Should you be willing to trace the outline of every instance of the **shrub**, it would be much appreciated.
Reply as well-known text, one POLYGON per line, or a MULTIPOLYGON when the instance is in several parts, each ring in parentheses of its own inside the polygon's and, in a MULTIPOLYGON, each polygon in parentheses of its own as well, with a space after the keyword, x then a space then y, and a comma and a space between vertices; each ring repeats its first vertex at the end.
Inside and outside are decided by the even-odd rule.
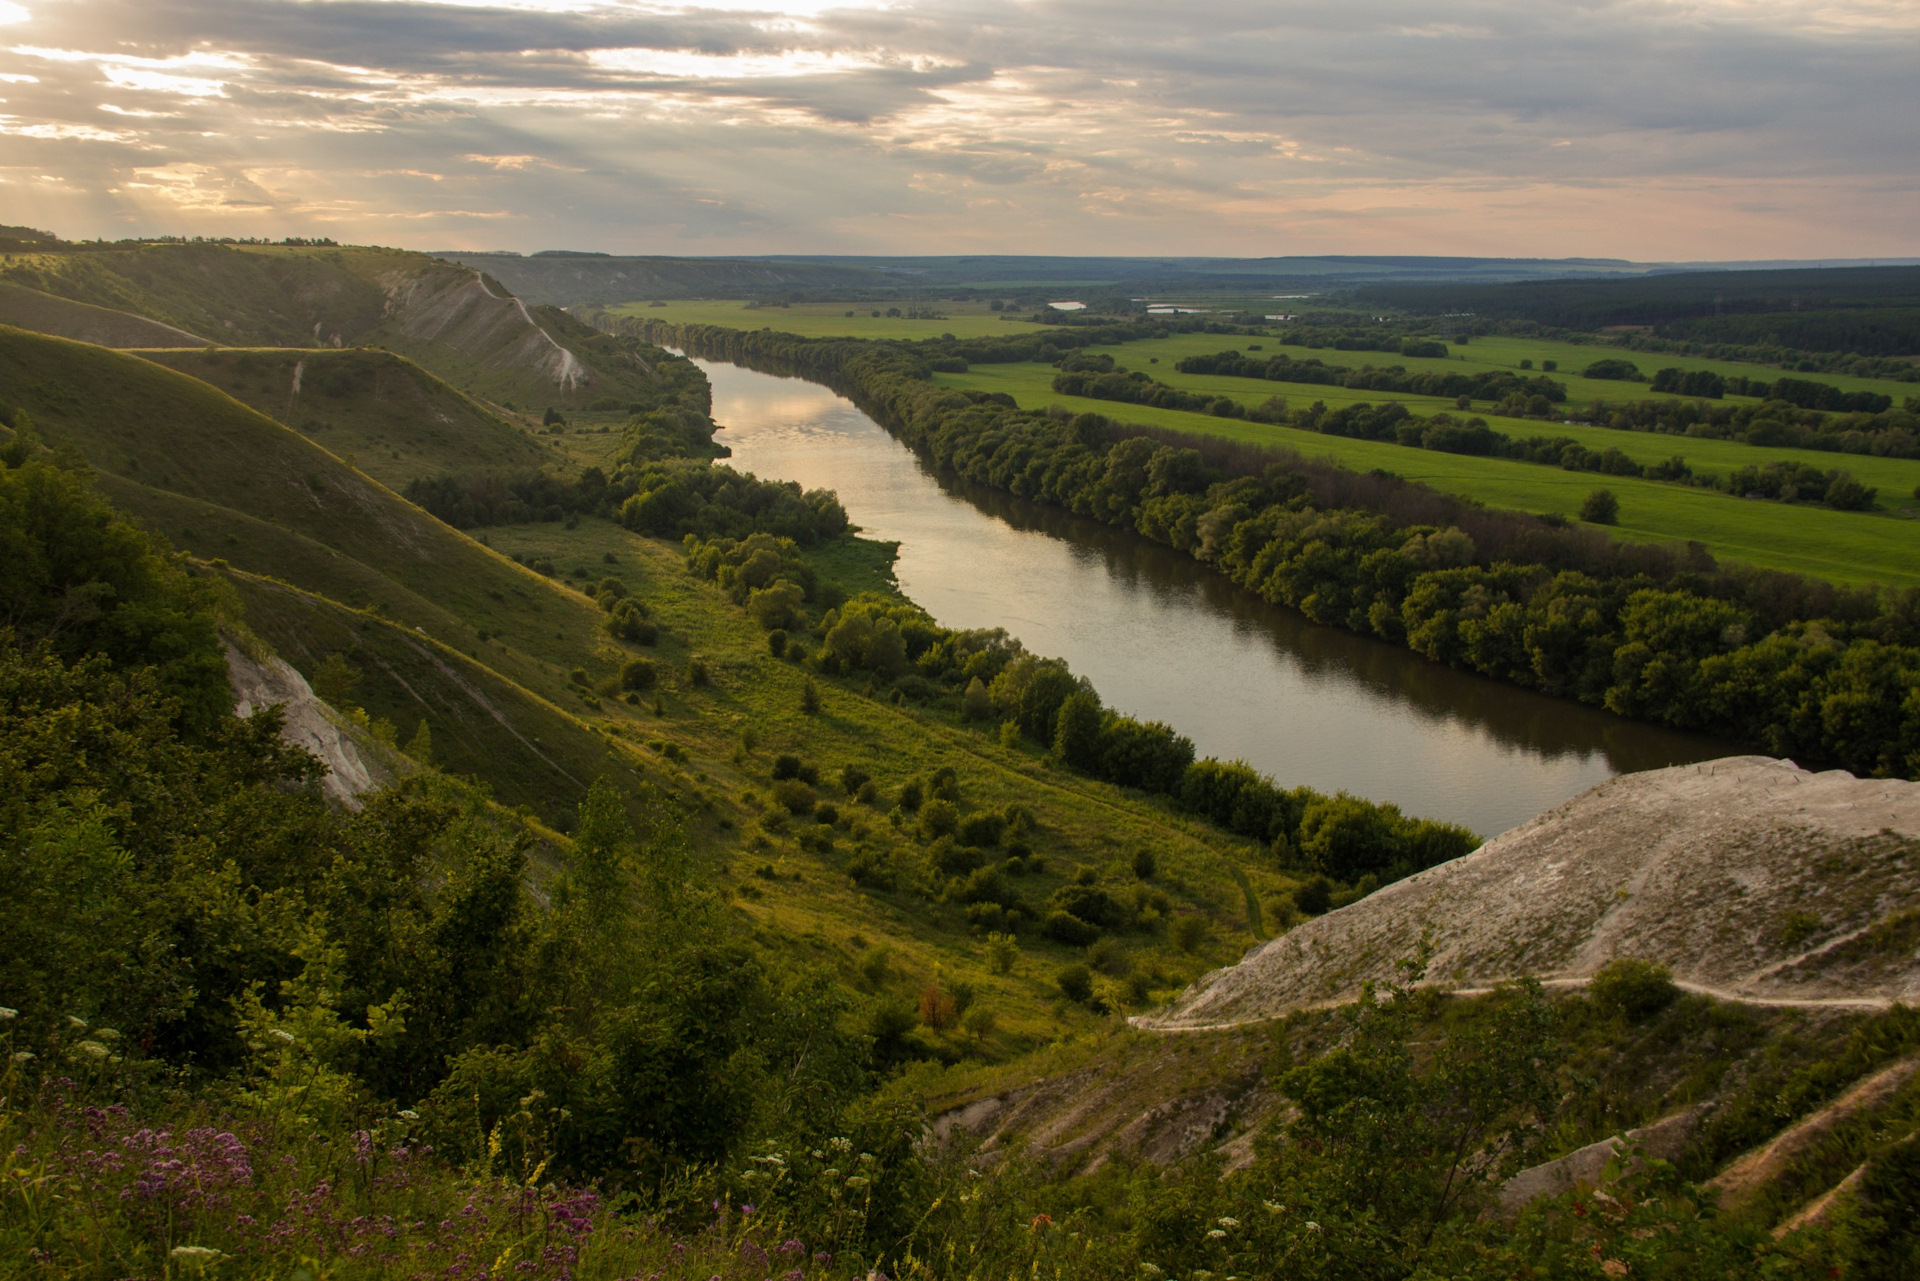
POLYGON ((921 783, 916 780, 911 780, 902 787, 899 802, 900 809, 910 813, 918 811, 922 806, 924 799, 924 791, 921 783))
POLYGON ((690 685, 697 687, 705 687, 711 684, 711 676, 709 667, 703 657, 696 655, 688 657, 687 676, 690 685))
POLYGON ((847 875, 854 883, 864 888, 878 890, 892 890, 895 884, 895 875, 890 861, 883 855, 871 849, 862 849, 855 852, 848 862, 845 869, 847 875))
POLYGON ((837 807, 830 803, 818 803, 814 810, 815 817, 819 823, 829 825, 837 823, 839 818, 837 807))
POLYGON ((940 836, 932 841, 928 848, 927 855, 929 862, 943 874, 949 876, 960 876, 979 868, 985 861, 985 857, 978 849, 957 844, 948 836, 940 836))
POLYGON ((1681 995, 1668 967, 1659 963, 1637 958, 1618 958, 1601 967, 1589 982, 1587 991, 1590 1000, 1600 1009, 1623 1016, 1630 1022, 1638 1022, 1659 1013, 1681 995))
POLYGON ((1618 524, 1619 504, 1616 496, 1609 489, 1595 489, 1583 500, 1579 513, 1581 519, 1594 524, 1611 525, 1618 524))
POLYGON ((1316 876, 1294 888, 1292 899, 1294 907, 1303 915, 1314 916, 1325 914, 1332 907, 1332 885, 1326 876, 1316 876))
POLYGON ((923 1025, 936 1030, 944 1030, 957 1022, 958 1010, 954 999, 951 995, 941 992, 937 986, 929 985, 920 992, 918 1011, 919 1020, 923 1025))
POLYGON ((1062 969, 1056 977, 1056 983, 1062 993, 1075 1003, 1084 1003, 1092 997, 1093 989, 1091 972, 1085 964, 1075 964, 1062 969))
POLYGON ((929 778, 928 793, 931 797, 957 804, 961 800, 956 771, 951 767, 942 767, 929 778))
POLYGON ((1155 876, 1157 869, 1157 863, 1154 855, 1150 850, 1142 849, 1135 852, 1132 859, 1132 869, 1136 877, 1142 880, 1150 880, 1155 876))
POLYGON ((849 796, 856 796, 868 782, 871 777, 868 772, 855 765, 845 765, 839 772, 839 780, 842 790, 849 796))
POLYGON ((1001 815, 992 813, 975 813, 961 819, 956 829, 956 836, 960 844, 977 847, 990 847, 998 844, 1007 823, 1001 815))
POLYGON ((767 639, 768 648, 771 655, 776 659, 783 658, 787 651, 789 639, 787 631, 783 629, 777 628, 768 633, 767 639))
POLYGON ((1098 940, 1088 947, 1087 956, 1089 965, 1096 971, 1118 978, 1124 978, 1132 970, 1131 962, 1118 940, 1109 937, 1098 940))
POLYGON ((810 677, 806 679, 802 690, 800 706, 803 713, 810 716, 819 714, 822 709, 822 699, 814 680, 810 677))
POLYGON ((954 832, 959 820, 958 810, 952 802, 942 799, 937 799, 928 802, 921 807, 919 819, 919 832, 923 838, 932 839, 948 835, 954 832))
POLYGON ((796 816, 811 813, 815 807, 816 799, 812 788, 795 777, 775 782, 772 789, 774 801, 796 816))
POLYGON ((1184 914, 1173 919, 1168 930, 1170 940, 1179 951, 1190 953, 1200 946, 1208 932, 1208 923, 1205 918, 1197 914, 1184 914))
POLYGON ((1048 913, 1041 929, 1047 937, 1070 946, 1083 947, 1090 945, 1100 937, 1099 928, 1066 911, 1055 910, 1048 913))
POLYGON ((620 673, 620 683, 623 688, 630 691, 645 691, 653 689, 658 681, 657 667, 653 661, 645 658, 634 658, 623 664, 620 673))
POLYGON ((877 805, 879 798, 879 791, 877 785, 870 780, 860 785, 855 798, 859 803, 872 807, 877 805))
POLYGON ((1019 953, 1017 940, 1011 935, 1004 933, 992 933, 988 936, 986 953, 988 964, 996 974, 1005 975, 1009 973, 1017 960, 1019 953))

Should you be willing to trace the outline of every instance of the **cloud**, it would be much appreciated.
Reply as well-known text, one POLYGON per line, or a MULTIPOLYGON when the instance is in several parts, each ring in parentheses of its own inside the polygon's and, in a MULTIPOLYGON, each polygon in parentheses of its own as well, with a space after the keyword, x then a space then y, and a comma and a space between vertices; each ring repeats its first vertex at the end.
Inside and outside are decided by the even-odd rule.
POLYGON ((406 243, 657 251, 1607 254, 1659 258, 1913 254, 1919 165, 1920 15, 1906 0, 1460 0, 1441 14, 1411 0, 1217 0, 1173 7, 1160 0, 918 0, 887 4, 452 3, 411 0, 43 0, 7 31, 0 173, 27 218, 83 234, 183 231, 371 237, 404 226, 406 243))

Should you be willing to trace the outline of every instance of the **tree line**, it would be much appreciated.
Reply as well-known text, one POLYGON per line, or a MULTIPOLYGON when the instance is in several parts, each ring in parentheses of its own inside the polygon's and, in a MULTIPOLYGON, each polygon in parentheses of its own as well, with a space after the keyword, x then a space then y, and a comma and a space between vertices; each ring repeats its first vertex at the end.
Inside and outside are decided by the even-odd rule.
MULTIPOLYGON (((1566 385, 1542 375, 1526 377, 1502 369, 1473 373, 1408 372, 1401 365, 1384 368, 1329 366, 1317 359, 1296 360, 1282 352, 1263 359, 1228 350, 1214 355, 1187 357, 1174 366, 1181 373, 1223 375, 1281 382, 1338 386, 1352 389, 1495 401, 1518 395, 1526 400, 1538 396, 1555 405, 1567 399, 1566 385)), ((1125 397, 1112 395, 1102 398, 1121 399, 1125 397)))
POLYGON ((936 386, 918 354, 886 344, 683 326, 670 335, 701 353, 813 378, 836 387, 933 462, 962 476, 1135 531, 1188 553, 1268 601, 1484 675, 1669 726, 1718 734, 1800 760, 1841 766, 1859 774, 1909 777, 1920 771, 1920 594, 1846 590, 1781 574, 1717 566, 1702 550, 1634 547, 1516 513, 1489 512, 1385 476, 1363 476, 1286 454, 1114 424, 1100 418, 1024 411, 986 396, 936 386))

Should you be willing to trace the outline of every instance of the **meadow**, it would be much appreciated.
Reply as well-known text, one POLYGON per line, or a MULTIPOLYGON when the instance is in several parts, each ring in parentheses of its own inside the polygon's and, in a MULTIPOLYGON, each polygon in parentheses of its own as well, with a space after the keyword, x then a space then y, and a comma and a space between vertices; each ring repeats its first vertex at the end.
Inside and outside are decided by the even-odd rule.
MULTIPOLYGON (((1913 486, 1920 481, 1920 462, 1746 446, 1742 444, 1495 418, 1489 424, 1514 436, 1568 434, 1595 448, 1617 447, 1638 461, 1655 462, 1679 453, 1700 470, 1728 469, 1743 462, 1795 457, 1825 468, 1844 467, 1880 491, 1881 513, 1845 513, 1817 507, 1746 500, 1711 490, 1628 477, 1612 477, 1517 461, 1443 453, 1228 418, 1060 395, 1051 390, 1052 367, 1036 364, 976 366, 964 374, 935 374, 942 385, 1010 394, 1022 408, 1063 407, 1132 422, 1255 444, 1281 446, 1362 471, 1379 469, 1493 506, 1571 516, 1593 489, 1608 488, 1620 498, 1619 536, 1649 541, 1700 541, 1716 556, 1851 584, 1920 585, 1920 523, 1896 509, 1913 506, 1913 486)), ((1292 387, 1249 380, 1173 375, 1166 381, 1193 390, 1220 390, 1251 406, 1292 387)), ((1336 388, 1303 387, 1293 403, 1400 400, 1418 411, 1436 412, 1451 405, 1420 406, 1420 397, 1391 397, 1336 388)), ((1121 349, 1137 357, 1138 346, 1121 349)))

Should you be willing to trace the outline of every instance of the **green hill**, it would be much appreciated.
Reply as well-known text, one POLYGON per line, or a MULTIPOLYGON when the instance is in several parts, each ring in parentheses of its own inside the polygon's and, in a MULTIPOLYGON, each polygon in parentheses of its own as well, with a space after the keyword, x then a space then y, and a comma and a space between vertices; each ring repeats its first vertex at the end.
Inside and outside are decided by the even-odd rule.
POLYGON ((0 322, 44 333, 115 348, 159 348, 207 346, 209 340, 147 317, 63 298, 9 282, 0 282, 0 322))
POLYGON ((520 428, 460 392, 409 359, 381 349, 317 349, 251 348, 141 352, 146 358, 210 384, 261 413, 280 420, 396 491, 415 477, 437 471, 537 467, 547 460, 544 451, 520 428))

